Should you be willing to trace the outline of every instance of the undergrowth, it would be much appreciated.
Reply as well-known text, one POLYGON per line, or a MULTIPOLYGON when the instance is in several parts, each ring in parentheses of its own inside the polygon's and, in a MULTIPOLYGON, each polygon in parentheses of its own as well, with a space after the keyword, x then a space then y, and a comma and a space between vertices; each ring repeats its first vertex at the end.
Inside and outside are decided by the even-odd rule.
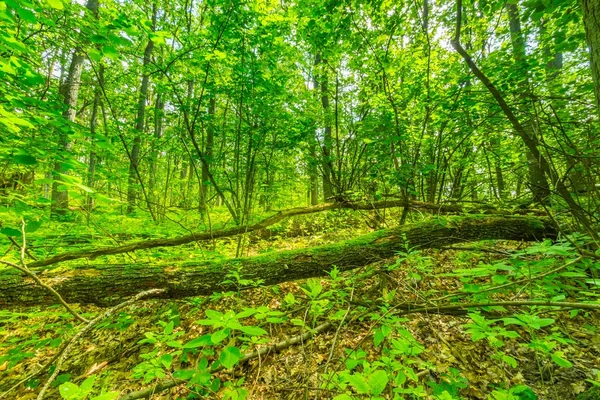
MULTIPOLYGON (((598 304, 597 263, 578 257, 572 241, 545 242, 523 248, 512 243, 491 247, 483 243, 466 250, 447 249, 423 252, 404 247, 395 257, 343 275, 334 266, 326 278, 261 288, 261 282, 244 279, 234 272, 222 278, 235 283, 239 290, 180 301, 146 301, 129 307, 97 325, 92 336, 78 343, 79 353, 72 357, 52 385, 51 396, 71 400, 134 399, 124 393, 149 388, 156 398, 197 398, 250 399, 268 398, 399 399, 590 399, 600 382, 598 312, 577 306, 581 303, 598 304), (527 306, 532 299, 561 306, 527 306), (163 391, 165 382, 173 387, 163 391)), ((0 311, 0 389, 4 391, 45 363, 76 330, 79 322, 59 307, 0 311)), ((29 399, 51 370, 27 379, 6 398, 29 399)), ((89 318, 98 312, 94 307, 78 307, 78 311, 89 318)))

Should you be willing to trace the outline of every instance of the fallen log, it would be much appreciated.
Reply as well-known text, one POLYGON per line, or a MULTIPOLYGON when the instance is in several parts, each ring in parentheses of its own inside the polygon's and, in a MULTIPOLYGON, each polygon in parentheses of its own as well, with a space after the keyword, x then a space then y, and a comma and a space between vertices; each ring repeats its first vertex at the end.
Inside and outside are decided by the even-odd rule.
MULTIPOLYGON (((267 285, 325 275, 334 265, 342 271, 364 266, 379 260, 392 257, 407 244, 413 248, 433 248, 471 241, 495 239, 532 241, 556 237, 557 231, 550 219, 545 218, 514 216, 497 217, 479 216, 463 216, 431 220, 427 222, 382 230, 340 243, 244 258, 208 261, 199 261, 165 265, 155 264, 117 264, 83 265, 67 270, 54 269, 46 271, 41 277, 64 297, 67 302, 96 304, 102 306, 113 305, 143 290, 158 288, 167 290, 161 297, 168 298, 180 298, 210 294, 214 292, 240 289, 233 283, 223 283, 228 272, 238 271, 242 279, 252 279, 267 285)), ((22 275, 18 270, 0 270, 0 308, 18 305, 39 305, 56 303, 55 298, 30 278, 22 275)))
MULTIPOLYGON (((51 265, 61 262, 85 258, 95 258, 100 256, 120 254, 159 247, 173 247, 195 242, 207 241, 262 230, 283 220, 291 217, 338 209, 371 210, 406 206, 406 200, 385 200, 376 202, 344 202, 326 203, 314 206, 292 208, 280 211, 256 223, 217 230, 194 232, 190 234, 174 238, 163 238, 139 241, 121 246, 102 248, 92 248, 59 254, 36 262, 30 263, 29 267, 33 268, 51 265)), ((410 208, 425 209, 442 213, 461 212, 462 207, 451 205, 440 205, 418 202, 411 202, 410 208)))
MULTIPOLYGON (((407 206, 406 201, 397 199, 372 202, 344 202, 326 203, 314 206, 293 208, 280 211, 256 223, 217 230, 196 232, 175 238, 163 238, 140 241, 120 246, 101 248, 91 248, 59 254, 48 258, 30 263, 29 267, 34 268, 52 265, 61 262, 85 258, 93 259, 100 256, 113 255, 160 247, 173 247, 195 242, 207 241, 227 237, 263 230, 281 221, 291 217, 339 209, 362 210, 374 210, 407 206)), ((461 213, 505 215, 532 215, 544 216, 539 211, 525 210, 519 210, 515 211, 487 209, 482 212, 477 209, 467 210, 459 205, 436 204, 417 201, 409 201, 408 207, 412 210, 425 210, 430 213, 445 214, 457 214, 461 213)))

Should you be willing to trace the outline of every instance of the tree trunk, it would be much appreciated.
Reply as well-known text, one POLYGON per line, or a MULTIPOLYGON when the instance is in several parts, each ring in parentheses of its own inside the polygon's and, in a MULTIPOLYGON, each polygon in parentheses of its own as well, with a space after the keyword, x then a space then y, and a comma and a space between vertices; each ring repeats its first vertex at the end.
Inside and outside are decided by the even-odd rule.
MULTIPOLYGON (((223 284, 225 275, 232 271, 241 271, 241 279, 260 280, 264 286, 283 282, 325 275, 334 265, 341 271, 349 270, 391 257, 407 245, 413 248, 434 248, 467 241, 488 240, 492 239, 530 241, 556 237, 557 231, 550 220, 536 217, 485 217, 451 217, 442 223, 438 220, 379 231, 350 240, 334 244, 236 259, 185 263, 178 265, 121 264, 82 265, 73 269, 72 273, 65 274, 64 270, 47 270, 43 278, 70 303, 88 303, 107 306, 116 304, 140 291, 155 288, 167 289, 165 298, 180 298, 210 294, 216 291, 238 290, 236 284, 223 284)), ((19 305, 55 304, 55 297, 17 270, 6 269, 0 272, 0 308, 19 305)))
MULTIPOLYGON (((519 16, 519 12, 517 4, 508 3, 506 6, 508 11, 510 28, 511 40, 513 49, 513 53, 516 65, 523 75, 522 79, 519 83, 519 88, 520 92, 519 97, 523 103, 530 105, 532 96, 529 85, 527 60, 526 62, 525 42, 521 28, 519 16)), ((528 151, 527 156, 530 188, 535 202, 545 202, 549 199, 550 193, 550 189, 544 172, 537 157, 528 151)), ((529 118, 523 125, 528 132, 529 136, 533 138, 537 142, 537 138, 534 127, 533 119, 529 118)), ((532 107, 525 107, 529 109, 532 107)))
POLYGON ((581 0, 581 6, 583 14, 583 20, 586 33, 586 37, 590 52, 590 58, 591 70, 597 107, 600 113, 600 2, 597 0, 581 0))
MULTIPOLYGON (((309 195, 310 199, 310 205, 314 206, 319 203, 318 196, 318 159, 317 155, 318 131, 314 132, 309 132, 308 135, 309 148, 310 154, 308 164, 308 171, 310 179, 309 195)), ((321 58, 317 54, 315 61, 315 67, 313 73, 313 90, 318 91, 318 81, 316 67, 321 58)))
POLYGON ((150 156, 149 181, 148 188, 149 194, 152 202, 152 206, 156 208, 156 213, 159 213, 158 206, 159 198, 160 198, 157 178, 157 174, 159 155, 159 144, 162 137, 163 125, 165 102, 160 91, 156 96, 154 111, 154 140, 151 147, 150 156))
MULTIPOLYGON (((70 64, 68 76, 64 84, 60 89, 66 109, 61 116, 71 122, 75 122, 77 104, 84 59, 82 48, 78 46, 74 51, 70 64)), ((63 162, 59 159, 55 164, 53 170, 53 180, 51 196, 52 200, 51 210, 51 214, 56 215, 64 215, 68 209, 69 201, 67 189, 61 187, 61 175, 65 175, 69 172, 65 167, 63 162)), ((62 129, 59 134, 59 151, 65 153, 69 153, 71 149, 71 144, 66 130, 62 129)), ((95 14, 98 8, 98 0, 88 0, 86 6, 88 10, 95 14)))
MULTIPOLYGON (((90 149, 87 179, 87 187, 93 188, 95 184, 95 180, 97 159, 97 154, 95 150, 95 137, 96 133, 98 112, 99 112, 101 99, 101 89, 104 84, 104 66, 102 63, 99 68, 98 85, 95 89, 92 112, 90 119, 91 151, 90 149)), ((87 200, 87 208, 89 213, 93 209, 94 203, 94 199, 88 193, 87 200)))
MULTIPOLYGON (((323 110, 323 118, 324 122, 322 151, 323 185, 324 202, 332 198, 333 194, 332 176, 333 172, 331 151, 332 141, 332 131, 329 110, 328 82, 326 72, 322 72, 319 79, 316 81, 320 84, 321 98, 321 103, 323 110)), ((317 54, 315 62, 315 67, 322 63, 321 55, 317 54)))
POLYGON ((214 147, 214 142, 216 102, 214 95, 210 98, 208 110, 209 119, 206 130, 205 155, 206 162, 202 164, 201 200, 201 211, 206 211, 206 204, 209 194, 210 181, 209 177, 210 167, 213 159, 214 147))
MULTIPOLYGON (((154 45, 153 41, 149 39, 144 52, 142 77, 140 91, 138 101, 137 113, 135 127, 135 136, 131 153, 129 169, 127 197, 127 213, 132 214, 135 208, 137 185, 139 178, 139 156, 141 144, 141 139, 144 131, 145 123, 145 110, 148 93, 149 81, 149 75, 146 70, 151 60, 150 59, 154 45)), ((153 31, 156 25, 157 11, 156 3, 153 6, 152 29, 153 31)), ((150 203, 147 207, 151 207, 150 203)))
POLYGON ((318 170, 316 162, 317 156, 316 150, 314 144, 310 144, 310 159, 309 164, 310 186, 310 205, 314 206, 318 204, 318 170))
POLYGON ((535 137, 531 137, 527 130, 521 123, 507 103, 498 89, 490 79, 477 66, 473 59, 460 43, 460 37, 462 22, 462 0, 457 0, 457 9, 456 28, 454 37, 451 41, 451 45, 460 55, 473 73, 484 85, 493 96, 518 135, 538 162, 538 164, 544 173, 552 182, 556 184, 556 190, 560 196, 569 206, 571 212, 578 222, 582 224, 589 235, 596 240, 600 239, 597 232, 592 226, 589 218, 585 210, 578 204, 573 199, 565 184, 540 151, 538 147, 538 142, 535 137))
MULTIPOLYGON (((87 186, 93 188, 95 184, 96 165, 98 161, 94 143, 97 125, 97 119, 100 106, 102 91, 102 87, 104 87, 104 64, 100 63, 97 81, 97 84, 94 90, 94 97, 91 117, 90 118, 90 133, 91 137, 90 142, 91 151, 90 149, 87 180, 87 186)), ((89 223, 89 217, 94 205, 94 198, 88 194, 87 197, 88 225, 89 223)), ((94 14, 97 20, 98 18, 98 1, 90 4, 91 8, 90 9, 94 14)))

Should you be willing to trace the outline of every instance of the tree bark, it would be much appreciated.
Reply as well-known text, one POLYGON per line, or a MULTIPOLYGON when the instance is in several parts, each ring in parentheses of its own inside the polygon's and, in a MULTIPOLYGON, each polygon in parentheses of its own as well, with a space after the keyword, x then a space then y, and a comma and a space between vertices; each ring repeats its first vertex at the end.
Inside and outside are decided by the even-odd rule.
MULTIPOLYGON (((83 69, 84 55, 80 46, 77 46, 73 53, 66 81, 60 90, 66 108, 62 115, 66 120, 71 122, 75 121, 77 105, 82 71, 83 69)), ((53 180, 51 196, 52 200, 51 211, 51 215, 64 215, 68 209, 69 201, 68 190, 61 187, 61 175, 68 174, 68 170, 60 160, 55 162, 53 170, 53 180)), ((71 145, 67 131, 63 129, 60 131, 58 143, 60 152, 69 153, 71 150, 71 145)), ((87 9, 96 15, 98 8, 98 0, 88 0, 86 4, 87 9)))
POLYGON ((159 146, 163 131, 163 125, 165 102, 161 92, 159 91, 156 96, 154 111, 154 140, 150 152, 150 158, 149 179, 148 190, 152 203, 156 210, 156 214, 160 215, 160 210, 158 205, 159 201, 159 191, 157 178, 157 174, 159 155, 159 146))
MULTIPOLYGON (((529 82, 524 37, 521 28, 519 10, 517 4, 509 4, 506 5, 508 11, 511 40, 516 67, 519 69, 523 76, 518 85, 520 92, 518 96, 524 104, 526 109, 531 109, 531 101, 532 95, 529 82)), ((527 151, 527 156, 529 179, 530 186, 535 203, 543 203, 548 201, 551 192, 544 171, 541 169, 539 160, 531 151, 527 151)), ((536 145, 538 140, 535 132, 533 119, 530 117, 523 125, 530 137, 535 140, 536 145)))
MULTIPOLYGON (((331 199, 334 193, 332 181, 333 177, 333 170, 331 150, 332 144, 332 133, 331 120, 329 106, 328 83, 327 74, 324 67, 319 79, 314 82, 319 84, 321 95, 321 104, 323 111, 324 120, 323 137, 322 151, 323 185, 323 189, 324 201, 326 202, 331 199)), ((318 53, 315 62, 315 67, 316 67, 323 62, 320 53, 318 53)))
POLYGON ((583 20, 586 33, 586 37, 590 52, 590 61, 592 77, 593 79, 596 104, 600 114, 600 3, 596 0, 581 0, 581 5, 583 16, 583 20))
POLYGON ((310 186, 309 190, 310 204, 311 206, 315 206, 319 204, 318 195, 318 176, 317 159, 316 144, 314 143, 314 139, 312 139, 310 145, 310 157, 308 161, 308 171, 310 178, 310 186))
MULTIPOLYGON (((95 183, 96 167, 98 160, 97 154, 95 148, 95 139, 98 113, 101 107, 100 102, 101 102, 102 88, 104 85, 104 64, 100 63, 96 86, 94 90, 94 97, 91 117, 90 118, 90 149, 87 179, 87 186, 93 189, 95 183)), ((95 0, 88 3, 89 8, 93 13, 97 21, 99 15, 98 10, 99 5, 97 0, 95 0)), ((88 194, 87 197, 88 225, 90 214, 94 206, 94 198, 88 194)))
POLYGON ((210 98, 209 101, 208 113, 209 119, 206 129, 205 156, 206 162, 202 164, 202 168, 201 197, 201 201, 200 212, 207 212, 207 202, 209 195, 209 188, 211 185, 209 177, 210 170, 213 158, 214 158, 214 137, 215 129, 216 101, 214 93, 210 98))
MULTIPOLYGON (((96 133, 98 112, 99 112, 101 99, 101 89, 104 84, 104 66, 102 63, 99 68, 98 80, 98 84, 95 89, 92 112, 90 119, 90 132, 91 138, 89 160, 87 178, 87 186, 93 189, 95 184, 96 166, 98 159, 95 147, 95 137, 96 133)), ((87 197, 87 208, 89 214, 94 206, 94 198, 88 194, 87 197)))
MULTIPOLYGON (((326 203, 317 206, 293 208, 281 211, 267 218, 252 224, 237 226, 226 229, 196 232, 183 236, 173 238, 146 240, 115 247, 83 249, 83 250, 59 254, 49 258, 31 263, 29 267, 36 268, 56 264, 61 262, 85 258, 95 258, 101 256, 120 254, 158 247, 172 247, 194 242, 206 241, 259 231, 287 218, 300 215, 304 215, 336 209, 369 210, 397 207, 404 207, 406 211, 410 209, 419 210, 427 210, 431 213, 444 214, 466 213, 475 214, 482 214, 481 208, 484 208, 487 215, 530 215, 545 216, 545 211, 527 210, 517 210, 513 211, 493 209, 485 206, 474 210, 466 210, 459 205, 451 204, 440 205, 415 201, 397 200, 383 200, 385 201, 356 203, 348 202, 326 203)), ((169 170, 166 177, 170 175, 169 170)))
MULTIPOLYGON (((154 46, 153 40, 149 39, 144 52, 143 63, 143 70, 140 91, 138 101, 137 112, 135 126, 135 137, 133 143, 130 160, 128 181, 127 200, 127 213, 132 214, 135 208, 137 186, 136 183, 142 183, 139 174, 139 155, 145 124, 145 108, 148 95, 149 79, 149 75, 146 70, 151 60, 151 56, 154 46)), ((153 6, 152 27, 152 31, 156 28, 157 8, 155 3, 153 6)), ((152 205, 148 204, 150 210, 152 205)))
MULTIPOLYGON (((180 298, 210 294, 217 291, 239 290, 234 283, 223 283, 226 274, 238 270, 243 279, 260 280, 265 285, 325 275, 334 266, 343 271, 365 266, 376 261, 392 257, 407 244, 418 249, 432 248, 470 241, 497 239, 530 241, 556 237, 557 232, 550 219, 531 217, 454 217, 379 231, 350 240, 334 244, 244 258, 164 265, 139 264, 123 265, 119 264, 81 265, 66 273, 62 270, 47 270, 43 279, 71 303, 86 303, 107 306, 116 304, 140 291, 155 288, 166 289, 165 298, 180 298)), ((39 305, 56 303, 55 297, 16 270, 5 270, 0 273, 0 308, 18 305, 39 305)))

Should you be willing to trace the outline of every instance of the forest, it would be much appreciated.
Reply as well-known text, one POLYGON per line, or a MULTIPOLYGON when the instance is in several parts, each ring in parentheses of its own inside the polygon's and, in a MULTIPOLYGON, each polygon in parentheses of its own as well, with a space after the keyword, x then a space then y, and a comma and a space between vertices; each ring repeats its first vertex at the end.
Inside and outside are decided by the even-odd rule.
POLYGON ((600 400, 600 0, 0 0, 0 400, 262 399, 600 400))

